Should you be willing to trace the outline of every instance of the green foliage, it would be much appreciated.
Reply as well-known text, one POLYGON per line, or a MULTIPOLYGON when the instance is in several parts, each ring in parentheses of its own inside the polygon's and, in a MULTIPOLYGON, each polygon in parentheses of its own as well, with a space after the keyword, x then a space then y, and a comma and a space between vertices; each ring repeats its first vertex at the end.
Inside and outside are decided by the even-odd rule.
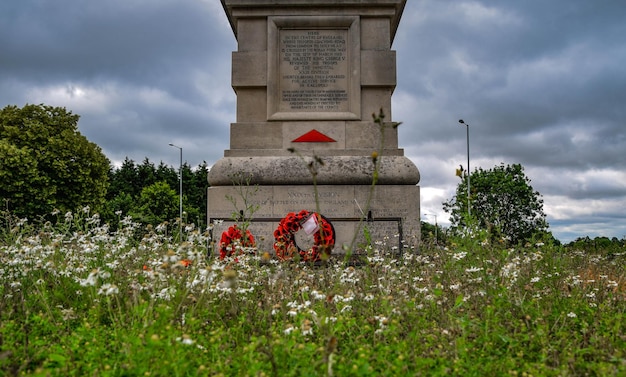
MULTIPOLYGON (((174 219, 179 217, 178 203, 179 187, 179 169, 165 165, 162 161, 157 167, 147 158, 139 165, 130 159, 126 158, 120 167, 109 171, 110 188, 107 194, 107 205, 103 217, 106 221, 111 222, 117 218, 116 213, 131 214, 137 215, 136 219, 146 224, 158 225, 156 221, 160 220, 174 222, 174 219), (160 207, 152 206, 148 208, 146 203, 141 204, 142 191, 146 188, 164 182, 172 190, 174 190, 176 197, 176 211, 174 216, 170 217, 169 207, 160 207)), ((207 206, 206 197, 208 168, 205 161, 194 170, 185 162, 182 167, 183 179, 183 200, 184 222, 193 223, 199 226, 206 225, 206 214, 207 206)), ((167 197, 168 195, 162 186, 159 191, 167 197)))
POLYGON ((176 191, 171 188, 166 182, 158 182, 144 188, 141 193, 136 207, 131 211, 131 215, 143 223, 151 224, 155 226, 162 223, 176 218, 179 214, 179 197, 176 191))
POLYGON ((623 334, 626 311, 626 284, 623 280, 623 253, 591 253, 543 245, 511 248, 491 245, 483 232, 473 238, 451 239, 450 249, 434 248, 397 255, 385 241, 373 240, 376 247, 364 265, 354 268, 333 258, 322 268, 293 263, 261 263, 261 256, 241 255, 238 264, 205 258, 206 234, 190 231, 185 244, 175 244, 157 228, 137 244, 129 237, 137 231, 137 224, 122 218, 116 233, 99 224, 97 216, 84 212, 64 216, 40 229, 16 228, 21 235, 10 245, 0 245, 0 362, 0 374, 67 376, 99 375, 158 376, 174 375, 371 376, 504 376, 509 375, 562 376, 569 375, 614 376, 626 374, 626 338, 623 334))
POLYGON ((597 253, 602 252, 610 254, 623 253, 626 249, 626 238, 618 239, 614 236, 611 240, 607 237, 599 236, 592 239, 588 237, 580 237, 564 246, 569 249, 580 250, 590 253, 597 253))
POLYGON ((520 164, 506 165, 502 164, 489 170, 478 169, 470 174, 470 194, 471 218, 468 218, 467 197, 467 178, 466 173, 461 176, 461 181, 457 187, 455 197, 443 203, 444 210, 450 214, 451 230, 457 233, 461 233, 467 228, 476 225, 480 228, 488 230, 493 237, 503 239, 512 245, 533 238, 552 238, 548 231, 548 225, 543 208, 543 201, 539 192, 534 191, 520 164))
POLYGON ((133 160, 126 158, 119 169, 110 169, 109 176, 110 185, 107 194, 107 201, 123 193, 125 193, 133 197, 137 197, 140 193, 142 188, 148 186, 152 183, 144 182, 139 181, 138 170, 133 160))
POLYGON ((421 239, 422 245, 446 245, 448 238, 447 234, 447 230, 443 228, 438 224, 434 225, 424 221, 421 221, 421 239))
POLYGON ((77 129, 79 116, 71 113, 64 108, 41 105, 26 105, 22 108, 8 106, 0 111, 0 192, 0 196, 4 201, 3 205, 15 215, 21 217, 37 218, 49 215, 55 208, 64 212, 88 206, 95 210, 102 209, 108 184, 107 176, 109 162, 97 145, 88 141, 77 129))

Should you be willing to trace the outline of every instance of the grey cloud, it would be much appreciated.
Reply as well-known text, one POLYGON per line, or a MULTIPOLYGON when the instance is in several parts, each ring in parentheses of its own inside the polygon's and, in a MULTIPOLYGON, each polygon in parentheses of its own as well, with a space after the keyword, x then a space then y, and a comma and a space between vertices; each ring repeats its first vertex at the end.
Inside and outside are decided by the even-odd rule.
MULTIPOLYGON (((535 189, 544 194, 552 230, 566 241, 585 234, 626 235, 626 178, 621 172, 626 164, 626 106, 626 22, 626 7, 618 1, 470 1, 408 0, 393 47, 397 51, 398 83, 393 99, 393 120, 401 121, 399 144, 422 172, 422 209, 437 214, 441 224, 447 220, 440 203, 452 195, 458 182, 453 169, 466 162, 465 129, 457 124, 460 117, 470 124, 472 166, 488 169, 500 163, 522 163, 535 189)), ((184 147, 184 157, 193 167, 206 160, 210 165, 222 156, 229 143, 229 124, 236 121, 235 95, 230 85, 230 57, 237 44, 218 0, 115 0, 99 1, 60 0, 52 1, 25 0, 0 2, 0 105, 40 103, 66 107, 81 116, 79 127, 88 138, 101 146, 112 161, 120 162, 126 157, 178 165, 178 153, 166 144, 171 142, 184 147)))

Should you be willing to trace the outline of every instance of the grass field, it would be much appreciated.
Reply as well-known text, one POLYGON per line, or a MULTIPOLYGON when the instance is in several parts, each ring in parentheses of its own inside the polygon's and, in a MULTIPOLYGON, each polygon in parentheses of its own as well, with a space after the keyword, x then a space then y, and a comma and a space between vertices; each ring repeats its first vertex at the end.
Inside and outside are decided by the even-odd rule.
POLYGON ((57 376, 521 376, 626 376, 626 284, 624 252, 586 252, 539 244, 514 249, 491 244, 479 237, 458 240, 444 248, 423 246, 419 251, 407 249, 400 255, 387 246, 398 244, 392 235, 364 249, 363 263, 355 267, 336 255, 324 266, 299 263, 279 263, 261 252, 224 261, 206 256, 207 235, 188 225, 182 245, 165 235, 166 227, 157 227, 141 239, 137 225, 125 218, 115 233, 87 213, 69 215, 38 230, 24 223, 5 233, 0 248, 0 375, 57 376))

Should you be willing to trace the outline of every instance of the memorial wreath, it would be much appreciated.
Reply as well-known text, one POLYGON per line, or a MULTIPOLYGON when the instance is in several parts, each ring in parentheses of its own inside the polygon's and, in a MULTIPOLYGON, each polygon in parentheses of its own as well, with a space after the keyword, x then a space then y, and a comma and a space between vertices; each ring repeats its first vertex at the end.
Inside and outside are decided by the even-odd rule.
POLYGON ((323 255, 330 255, 332 249, 335 243, 335 233, 332 224, 323 216, 317 213, 304 210, 297 213, 292 212, 287 214, 280 222, 274 233, 275 242, 274 247, 278 260, 290 260, 298 253, 304 261, 320 261, 323 255), (297 244, 295 238, 295 233, 304 228, 307 234, 313 234, 314 243, 312 247, 306 250, 301 249, 297 244))
POLYGON ((247 228, 245 231, 245 237, 243 237, 241 229, 236 224, 229 227, 228 230, 223 232, 221 237, 219 246, 220 254, 220 259, 224 259, 225 257, 243 253, 243 248, 252 248, 256 247, 256 242, 251 232, 247 228))

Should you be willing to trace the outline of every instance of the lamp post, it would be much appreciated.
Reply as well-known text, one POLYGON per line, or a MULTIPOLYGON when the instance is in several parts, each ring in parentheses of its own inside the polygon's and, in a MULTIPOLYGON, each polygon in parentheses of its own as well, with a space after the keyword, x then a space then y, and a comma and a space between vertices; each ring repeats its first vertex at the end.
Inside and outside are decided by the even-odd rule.
POLYGON ((168 145, 179 149, 180 153, 179 176, 179 240, 182 241, 182 226, 183 216, 182 197, 183 193, 182 192, 183 183, 182 168, 182 151, 183 151, 182 147, 177 146, 172 143, 168 143, 170 144, 168 145))
POLYGON ((467 200, 468 212, 468 216, 471 217, 470 196, 470 158, 469 137, 469 124, 465 123, 462 118, 461 120, 460 118, 459 123, 466 126, 466 132, 467 138, 466 136, 467 144, 467 200))
POLYGON ((435 214, 426 213, 423 215, 429 216, 433 216, 435 219, 435 244, 438 245, 438 230, 437 215, 435 214))

